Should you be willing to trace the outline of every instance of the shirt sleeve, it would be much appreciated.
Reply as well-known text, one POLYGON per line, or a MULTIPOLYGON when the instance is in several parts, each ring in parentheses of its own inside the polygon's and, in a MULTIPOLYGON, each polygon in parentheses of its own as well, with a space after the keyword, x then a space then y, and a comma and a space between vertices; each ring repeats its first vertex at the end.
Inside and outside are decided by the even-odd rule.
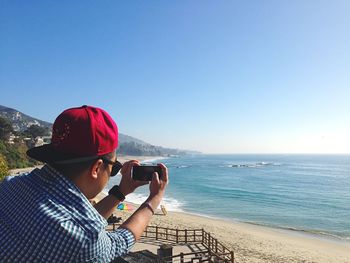
POLYGON ((111 232, 104 231, 99 234, 98 237, 87 242, 81 252, 79 261, 88 262, 110 262, 123 255, 129 252, 129 251, 135 243, 135 238, 131 231, 127 229, 119 228, 118 230, 111 232))
POLYGON ((122 255, 123 254, 128 253, 135 243, 135 239, 133 233, 129 230, 124 228, 120 228, 115 231, 111 232, 106 232, 114 244, 118 245, 123 248, 123 251, 120 251, 122 255))

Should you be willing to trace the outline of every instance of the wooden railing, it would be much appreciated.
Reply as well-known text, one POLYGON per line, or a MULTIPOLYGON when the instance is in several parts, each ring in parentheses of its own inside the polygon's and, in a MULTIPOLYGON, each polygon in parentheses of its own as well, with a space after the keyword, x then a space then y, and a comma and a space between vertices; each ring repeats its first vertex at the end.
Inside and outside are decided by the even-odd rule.
POLYGON ((163 258, 159 260, 162 263, 174 263, 178 262, 183 263, 189 263, 200 262, 198 263, 206 262, 210 262, 210 256, 209 251, 201 251, 200 254, 197 252, 185 253, 181 253, 177 255, 170 257, 163 258))
POLYGON ((185 243, 183 244, 192 243, 198 243, 203 241, 203 229, 174 229, 156 226, 148 226, 144 232, 142 236, 142 237, 149 238, 153 238, 157 240, 161 240, 172 241, 178 244, 185 243))
POLYGON ((220 255, 213 253, 208 250, 206 251, 197 252, 185 253, 181 253, 177 255, 160 259, 159 262, 164 263, 178 263, 176 262, 183 263, 192 263, 197 262, 199 263, 206 262, 213 263, 211 262, 220 263, 218 262, 229 263, 234 262, 229 258, 230 254, 224 255, 220 255))
POLYGON ((223 262, 234 262, 234 252, 231 250, 230 250, 227 248, 209 233, 203 230, 203 245, 208 248, 208 250, 215 256, 219 256, 226 260, 223 262))
MULTIPOLYGON (((201 243, 207 250, 177 255, 167 258, 163 258, 163 262, 178 262, 182 263, 203 262, 215 262, 234 263, 234 252, 227 248, 209 233, 202 229, 175 229, 156 226, 148 226, 141 237, 148 238, 157 240, 161 240, 173 242, 177 244, 182 244, 201 243)), ((118 224, 113 225, 113 231, 118 224)))

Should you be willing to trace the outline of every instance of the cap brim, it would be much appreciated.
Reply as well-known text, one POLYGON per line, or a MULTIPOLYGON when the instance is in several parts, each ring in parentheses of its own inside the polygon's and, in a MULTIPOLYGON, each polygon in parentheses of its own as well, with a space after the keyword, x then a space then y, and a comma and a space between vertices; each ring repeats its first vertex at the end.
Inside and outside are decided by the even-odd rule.
POLYGON ((73 159, 79 158, 79 156, 69 154, 60 152, 53 148, 51 144, 46 144, 44 145, 32 148, 27 151, 27 155, 32 158, 39 161, 46 163, 51 163, 60 162, 73 159))

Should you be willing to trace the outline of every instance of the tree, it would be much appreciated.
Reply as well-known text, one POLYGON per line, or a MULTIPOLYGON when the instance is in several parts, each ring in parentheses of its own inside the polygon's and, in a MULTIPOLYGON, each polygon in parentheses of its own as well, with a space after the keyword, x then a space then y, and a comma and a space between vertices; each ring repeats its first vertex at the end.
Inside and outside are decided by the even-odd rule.
POLYGON ((1 117, 0 118, 0 140, 7 141, 9 137, 13 131, 13 128, 11 123, 8 119, 1 117))
POLYGON ((7 164, 7 163, 3 155, 0 154, 0 182, 9 174, 9 170, 7 164))
POLYGON ((29 135, 30 137, 35 138, 39 136, 43 136, 48 135, 48 129, 44 127, 42 127, 38 125, 31 125, 24 133, 29 135))

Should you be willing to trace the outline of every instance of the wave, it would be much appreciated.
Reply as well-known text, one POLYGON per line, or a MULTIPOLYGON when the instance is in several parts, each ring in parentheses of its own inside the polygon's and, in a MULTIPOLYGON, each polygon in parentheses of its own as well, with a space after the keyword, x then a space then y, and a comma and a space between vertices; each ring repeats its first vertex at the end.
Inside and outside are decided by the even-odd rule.
MULTIPOLYGON (((168 211, 180 212, 184 212, 183 211, 181 207, 183 206, 183 203, 182 203, 176 199, 167 197, 164 197, 161 203, 161 205, 164 205, 168 211)), ((126 201, 131 203, 138 204, 142 204, 148 197, 147 195, 136 193, 131 193, 126 197, 126 201)))
POLYGON ((178 168, 176 169, 186 168, 190 167, 186 165, 179 165, 174 167, 178 168))
POLYGON ((169 168, 182 169, 192 167, 190 165, 186 165, 176 164, 167 164, 168 169, 169 168))
POLYGON ((237 163, 225 165, 224 167, 233 168, 255 168, 269 166, 278 166, 282 165, 280 163, 262 162, 257 162, 255 163, 237 163))
MULTIPOLYGON (((164 205, 168 211, 179 212, 184 212, 184 210, 182 208, 184 204, 184 203, 179 201, 176 199, 168 197, 164 197, 160 205, 164 205)), ((142 204, 148 197, 148 195, 144 194, 136 193, 132 193, 128 195, 127 194, 125 201, 138 205, 142 204)), ((106 189, 102 191, 105 195, 108 195, 108 189, 107 191, 106 189)))
POLYGON ((144 160, 145 161, 141 161, 142 164, 150 164, 155 165, 161 161, 168 159, 168 157, 156 157, 158 158, 153 158, 152 160, 152 158, 144 160))

